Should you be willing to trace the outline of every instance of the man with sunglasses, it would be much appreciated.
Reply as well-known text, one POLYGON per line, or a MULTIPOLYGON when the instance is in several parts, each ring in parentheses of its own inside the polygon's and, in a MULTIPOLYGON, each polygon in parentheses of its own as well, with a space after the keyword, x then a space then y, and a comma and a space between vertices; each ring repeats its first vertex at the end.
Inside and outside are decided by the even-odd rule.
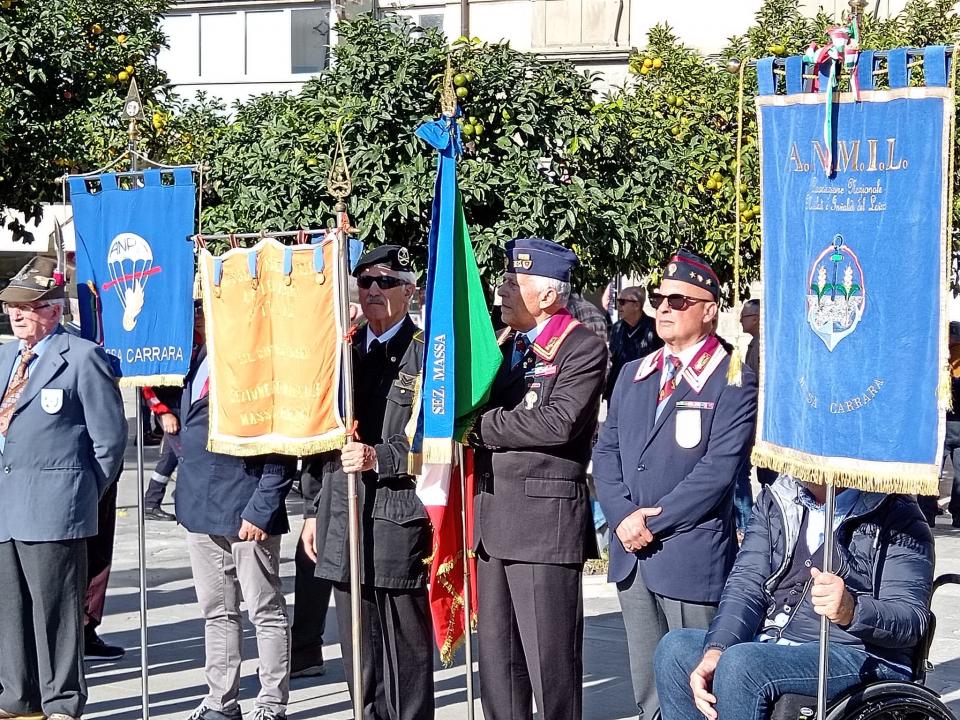
POLYGON ((423 336, 408 314, 409 303, 417 289, 408 249, 390 244, 364 253, 355 268, 361 308, 366 321, 353 338, 354 394, 358 433, 341 450, 305 458, 302 483, 305 505, 305 523, 301 538, 305 553, 316 562, 316 576, 332 581, 345 675, 351 693, 362 693, 364 720, 430 720, 434 717, 433 638, 426 588, 432 537, 427 512, 416 494, 415 478, 408 473, 409 442, 405 431, 414 410, 413 402, 423 357, 423 336), (352 687, 352 628, 350 604, 346 472, 359 473, 358 500, 361 511, 361 599, 363 631, 361 635, 362 688, 352 687))
POLYGON ((83 667, 84 601, 87 584, 87 541, 98 533, 98 503, 121 474, 128 429, 122 400, 108 357, 98 345, 66 333, 61 327, 65 288, 52 258, 37 257, 25 266, 0 294, 16 340, 0 347, 0 373, 5 387, 0 405, 0 656, 0 719, 41 712, 52 720, 73 720, 81 716, 88 697, 83 667))
POLYGON ((641 287, 632 286, 623 289, 619 292, 616 303, 620 318, 613 326, 610 339, 611 368, 608 375, 604 393, 604 397, 608 402, 619 374, 625 364, 638 359, 663 346, 663 342, 656 332, 655 320, 644 313, 644 305, 646 301, 646 291, 641 287))
POLYGON ((508 269, 498 293, 502 300, 502 317, 510 328, 500 337, 503 359, 486 407, 475 421, 467 438, 475 450, 475 545, 478 561, 479 621, 479 660, 484 716, 490 720, 525 720, 531 718, 534 698, 542 720, 579 720, 582 713, 582 674, 583 611, 581 583, 584 560, 597 555, 586 476, 607 360, 605 342, 567 311, 571 272, 578 261, 575 253, 549 240, 528 237, 507 243, 508 269))
POLYGON ((727 378, 731 358, 713 332, 718 311, 719 277, 702 258, 682 248, 667 262, 660 287, 649 298, 656 311, 656 328, 666 347, 625 366, 613 389, 607 418, 593 454, 593 474, 600 504, 616 537, 611 537, 609 578, 617 587, 626 630, 635 698, 641 718, 653 718, 659 707, 653 669, 654 652, 662 636, 674 628, 707 628, 712 619, 737 550, 733 506, 734 489, 740 464, 745 462, 751 446, 757 403, 756 373, 744 366, 739 385, 727 378))

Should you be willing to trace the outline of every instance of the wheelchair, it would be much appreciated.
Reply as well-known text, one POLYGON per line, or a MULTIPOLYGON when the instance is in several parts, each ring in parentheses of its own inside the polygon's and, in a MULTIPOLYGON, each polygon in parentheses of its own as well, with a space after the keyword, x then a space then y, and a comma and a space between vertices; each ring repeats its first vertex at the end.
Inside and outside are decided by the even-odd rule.
MULTIPOLYGON (((930 610, 927 634, 916 646, 912 664, 912 681, 876 681, 852 688, 831 702, 827 711, 826 720, 958 720, 942 701, 937 693, 923 685, 927 674, 933 668, 928 657, 936 627, 936 616, 930 610)), ((774 705, 770 720, 813 720, 816 716, 816 697, 787 694, 780 697, 774 705)), ((944 574, 935 579, 931 596, 942 586, 950 584, 960 585, 960 574, 944 574)))

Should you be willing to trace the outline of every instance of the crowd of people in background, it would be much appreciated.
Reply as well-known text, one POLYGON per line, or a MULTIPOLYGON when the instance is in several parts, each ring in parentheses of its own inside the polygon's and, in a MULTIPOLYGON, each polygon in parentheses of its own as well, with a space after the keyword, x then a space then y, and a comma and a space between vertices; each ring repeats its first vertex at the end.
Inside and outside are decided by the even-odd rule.
MULTIPOLYGON (((479 592, 478 655, 484 716, 490 720, 530 720, 535 705, 544 720, 578 720, 582 715, 584 562, 599 557, 601 539, 622 608, 634 695, 639 718, 763 720, 782 693, 815 694, 818 618, 829 618, 837 638, 830 651, 830 695, 868 678, 909 678, 911 649, 924 638, 933 567, 933 538, 914 497, 845 491, 838 493, 837 562, 847 562, 845 575, 822 572, 825 518, 823 488, 757 467, 761 495, 752 501, 750 460, 762 359, 760 302, 746 301, 738 318, 750 342, 736 383, 735 348, 716 334, 721 297, 720 279, 704 259, 681 248, 667 263, 657 288, 625 287, 615 294, 617 321, 571 289, 576 254, 549 240, 522 237, 509 243, 496 316, 503 359, 487 404, 472 420, 466 439, 475 454, 474 537, 479 592)), ((352 336, 359 435, 339 450, 299 459, 272 454, 236 458, 207 450, 210 387, 201 303, 195 305, 197 334, 183 390, 147 389, 143 400, 164 429, 161 455, 144 497, 146 518, 183 525, 204 631, 204 674, 208 691, 188 720, 241 720, 241 598, 256 632, 259 686, 253 719, 285 720, 291 677, 322 676, 326 609, 333 594, 340 639, 352 637, 345 472, 360 476, 362 657, 355 659, 349 641, 340 644, 350 693, 361 697, 366 720, 431 720, 434 716, 434 644, 426 589, 432 530, 408 468, 407 426, 414 412, 425 340, 408 312, 418 284, 406 249, 386 245, 365 253, 354 270, 362 328, 352 336), (306 511, 296 555, 295 613, 292 625, 281 585, 281 536, 291 530, 286 501, 298 475, 306 511), (175 474, 175 513, 162 507, 175 474), (352 664, 359 661, 362 687, 353 687, 352 664)), ((0 295, 18 341, 0 347, 0 370, 9 379, 0 406, 0 720, 41 712, 52 720, 80 719, 88 699, 82 658, 117 659, 124 653, 97 636, 109 572, 117 488, 127 435, 123 404, 104 350, 65 332, 60 325, 65 295, 47 262, 40 258, 25 268, 0 295)), ((960 403, 947 421, 947 448, 960 475, 960 403)), ((950 327, 955 399, 960 385, 960 330, 950 327)), ((956 480, 949 510, 960 527, 960 481, 956 480)), ((922 500, 930 525, 939 506, 922 500)))

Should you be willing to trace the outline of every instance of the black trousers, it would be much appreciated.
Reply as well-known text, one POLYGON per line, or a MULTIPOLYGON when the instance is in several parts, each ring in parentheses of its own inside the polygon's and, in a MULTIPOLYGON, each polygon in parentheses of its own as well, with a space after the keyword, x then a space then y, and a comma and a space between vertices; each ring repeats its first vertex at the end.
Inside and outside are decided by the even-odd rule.
POLYGON ((12 540, 0 543, 0 700, 0 709, 19 714, 42 712, 47 716, 57 712, 80 718, 87 700, 87 689, 83 667, 83 606, 86 583, 86 540, 77 540, 31 543, 12 540))
POLYGON ((292 635, 292 667, 304 667, 323 664, 322 646, 327 614, 332 588, 331 580, 315 577, 316 565, 303 549, 302 543, 298 543, 295 555, 295 580, 294 617, 291 629, 292 635))
MULTIPOLYGON (((433 644, 432 627, 426 590, 398 590, 361 586, 361 667, 364 720, 434 720, 433 644)), ((356 690, 352 686, 353 665, 351 608, 349 584, 334 583, 334 592, 344 669, 351 697, 356 690)))
POLYGON ((535 698, 541 720, 580 720, 582 715, 583 637, 582 564, 564 565, 512 562, 489 557, 481 550, 478 557, 478 650, 482 708, 486 720, 533 720, 532 698, 535 698))
POLYGON ((87 556, 87 570, 88 582, 85 594, 84 607, 85 624, 92 629, 98 627, 102 620, 108 583, 111 570, 116 526, 116 507, 118 491, 118 482, 113 482, 100 500, 98 506, 98 534, 86 540, 87 556))

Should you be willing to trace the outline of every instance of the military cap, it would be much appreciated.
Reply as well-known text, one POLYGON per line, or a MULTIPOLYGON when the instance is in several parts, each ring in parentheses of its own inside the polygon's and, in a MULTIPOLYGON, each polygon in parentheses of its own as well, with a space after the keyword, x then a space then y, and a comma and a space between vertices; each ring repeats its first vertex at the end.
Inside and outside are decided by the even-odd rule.
POLYGON ((409 251, 404 247, 396 245, 382 245, 363 254, 359 260, 353 272, 354 276, 359 277, 363 270, 374 265, 381 265, 398 272, 414 272, 411 264, 409 251))
POLYGON ((669 260, 664 270, 663 279, 675 280, 687 283, 706 290, 712 294, 715 299, 719 299, 720 286, 719 279, 715 272, 705 260, 685 248, 680 248, 669 260))
POLYGON ((8 285, 0 292, 0 301, 12 303, 22 303, 46 300, 63 299, 65 295, 62 277, 56 274, 57 261, 54 257, 36 256, 29 261, 10 281, 8 285))
POLYGON ((506 243, 507 263, 507 272, 540 276, 569 282, 572 270, 580 263, 575 253, 559 244, 549 240, 535 237, 531 238, 517 238, 506 243))

